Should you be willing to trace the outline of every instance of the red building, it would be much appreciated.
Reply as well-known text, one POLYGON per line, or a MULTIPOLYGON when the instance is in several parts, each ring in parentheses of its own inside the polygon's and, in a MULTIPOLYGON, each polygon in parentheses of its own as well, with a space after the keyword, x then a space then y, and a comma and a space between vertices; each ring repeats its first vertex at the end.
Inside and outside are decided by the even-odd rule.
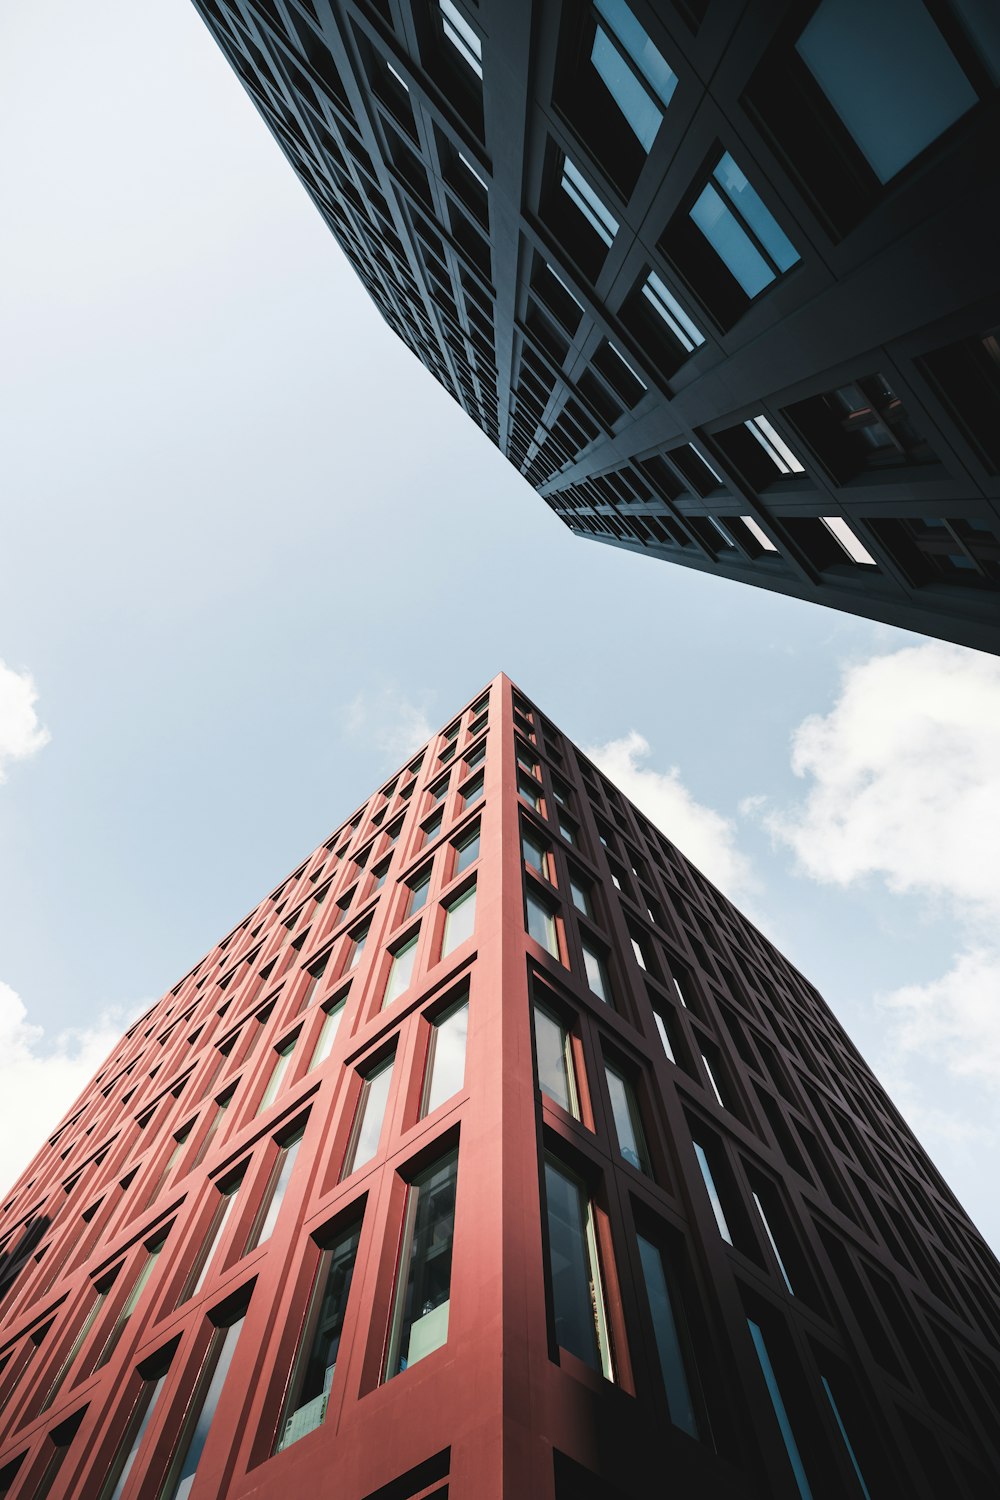
POLYGON ((860 1497, 997 1495, 1000 1318, 998 1265, 814 989, 502 675, 132 1027, 6 1200, 0 1219, 0 1495, 25 1500, 282 1500, 297 1492, 355 1500, 587 1500, 653 1496, 860 1497))

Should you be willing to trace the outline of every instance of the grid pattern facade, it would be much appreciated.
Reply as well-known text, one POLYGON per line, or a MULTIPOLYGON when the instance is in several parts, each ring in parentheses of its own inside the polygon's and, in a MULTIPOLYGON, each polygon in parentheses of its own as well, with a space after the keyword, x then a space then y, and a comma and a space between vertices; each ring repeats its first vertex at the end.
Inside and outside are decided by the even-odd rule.
POLYGON ((874 11, 855 0, 592 0, 195 0, 195 4, 387 322, 575 534, 992 651, 1000 650, 1000 310, 994 251, 999 217, 989 163, 1000 145, 1000 30, 989 8, 960 0, 884 0, 874 11), (859 98, 878 97, 882 115, 869 120, 859 98))
POLYGON ((1000 1474, 1000 1267, 816 991, 504 676, 500 676, 132 1027, 3 1203, 0 1220, 0 1494, 28 1500, 163 1500, 282 1496, 298 1484, 353 1500, 640 1499, 653 1490, 745 1497, 993 1497, 1000 1474))

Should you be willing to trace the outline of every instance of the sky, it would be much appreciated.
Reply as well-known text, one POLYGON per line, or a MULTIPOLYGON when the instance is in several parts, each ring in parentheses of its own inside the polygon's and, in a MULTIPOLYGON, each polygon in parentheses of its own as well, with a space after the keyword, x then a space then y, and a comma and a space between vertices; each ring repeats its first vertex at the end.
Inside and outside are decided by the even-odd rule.
POLYGON ((12 1182, 132 1018, 160 996, 422 741, 498 671, 506 671, 819 987, 987 1239, 1000 1248, 1000 1206, 993 1188, 1000 1119, 1000 663, 994 658, 573 537, 386 327, 187 0, 36 0, 0 8, 0 189, 8 223, 0 252, 0 1105, 0 1188, 12 1182))

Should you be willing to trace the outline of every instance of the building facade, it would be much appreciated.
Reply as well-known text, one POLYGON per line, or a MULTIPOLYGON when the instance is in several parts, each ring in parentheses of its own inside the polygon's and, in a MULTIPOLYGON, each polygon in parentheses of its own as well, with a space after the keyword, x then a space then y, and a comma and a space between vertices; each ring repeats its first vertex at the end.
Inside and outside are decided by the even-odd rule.
POLYGON ((1000 148, 1000 29, 993 6, 947 0, 675 0, 195 0, 196 6, 385 319, 575 534, 990 651, 1000 650, 1000 307, 995 247, 1000 220, 990 164, 1000 148))
POLYGON ((0 1216, 0 1494, 18 1500, 278 1500, 297 1491, 357 1500, 642 1500, 657 1492, 766 1500, 994 1497, 1000 1475, 1000 1268, 816 991, 503 675, 365 803, 130 1029, 4 1202, 0 1216))

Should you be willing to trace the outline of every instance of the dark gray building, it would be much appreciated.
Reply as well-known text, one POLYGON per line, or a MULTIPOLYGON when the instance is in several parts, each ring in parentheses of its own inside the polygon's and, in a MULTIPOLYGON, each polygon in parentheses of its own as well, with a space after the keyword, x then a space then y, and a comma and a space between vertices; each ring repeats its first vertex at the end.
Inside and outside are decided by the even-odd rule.
POLYGON ((661 0, 367 0, 194 0, 386 320, 576 534, 987 650, 1000 651, 1000 306, 996 244, 1000 11, 981 0, 661 0))

